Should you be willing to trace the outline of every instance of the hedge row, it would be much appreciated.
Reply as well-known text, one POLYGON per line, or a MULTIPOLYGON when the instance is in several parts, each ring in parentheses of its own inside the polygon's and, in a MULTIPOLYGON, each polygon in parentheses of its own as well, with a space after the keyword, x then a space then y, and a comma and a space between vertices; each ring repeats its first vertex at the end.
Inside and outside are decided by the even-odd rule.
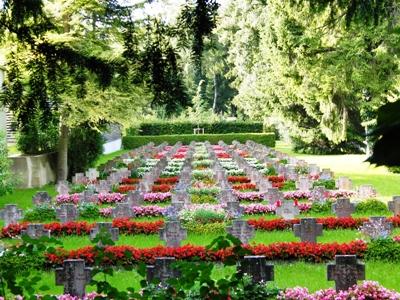
POLYGON ((190 122, 184 122, 163 122, 141 123, 138 128, 129 128, 126 135, 140 135, 144 136, 149 135, 163 135, 186 134, 193 134, 193 129, 199 127, 204 129, 206 134, 215 134, 238 133, 263 133, 263 122, 255 122, 235 121, 230 122, 224 121, 207 123, 209 122, 196 123, 190 122))
POLYGON ((125 136, 122 141, 124 149, 133 149, 141 146, 146 144, 150 142, 154 142, 156 144, 160 144, 166 142, 171 145, 172 145, 180 141, 184 144, 190 144, 191 141, 202 142, 208 141, 212 144, 217 144, 221 140, 228 144, 232 143, 235 139, 236 140, 244 144, 247 140, 251 140, 257 143, 262 144, 266 146, 273 147, 275 146, 275 135, 272 133, 235 133, 231 134, 213 134, 195 135, 191 134, 183 135, 171 135, 149 136, 125 136))

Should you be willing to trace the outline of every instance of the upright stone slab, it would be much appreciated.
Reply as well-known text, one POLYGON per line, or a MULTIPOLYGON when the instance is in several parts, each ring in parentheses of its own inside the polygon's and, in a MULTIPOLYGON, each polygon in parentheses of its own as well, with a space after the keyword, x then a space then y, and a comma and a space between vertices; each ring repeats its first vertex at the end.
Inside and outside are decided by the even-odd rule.
POLYGON ((136 190, 134 191, 129 191, 127 195, 127 203, 128 203, 132 206, 139 206, 143 205, 144 201, 144 196, 140 191, 136 190))
POLYGON ((281 205, 281 206, 276 209, 276 214, 286 220, 290 220, 295 218, 300 212, 299 208, 296 205, 295 207, 294 201, 288 200, 284 200, 281 205))
POLYGON ((240 204, 238 201, 229 201, 231 202, 227 202, 226 205, 225 209, 228 214, 234 218, 239 218, 243 215, 244 211, 244 209, 240 204))
POLYGON ((81 298, 85 295, 85 288, 87 284, 91 281, 91 268, 85 267, 85 261, 82 259, 68 259, 63 262, 63 268, 56 268, 56 285, 64 285, 64 294, 69 294, 69 295, 81 298))
POLYGON ((296 189, 302 191, 309 191, 312 187, 312 183, 310 179, 308 177, 304 176, 299 176, 299 177, 295 184, 296 184, 296 189))
POLYGON ((66 181, 59 181, 56 186, 57 193, 60 195, 65 195, 69 194, 69 183, 66 181))
POLYGON ((376 197, 376 191, 372 185, 361 185, 358 189, 357 194, 358 198, 363 200, 372 198, 376 197))
POLYGON ((81 195, 81 202, 84 203, 93 203, 97 201, 97 197, 92 190, 88 189, 88 190, 83 191, 81 195))
POLYGON ((351 203, 350 200, 350 199, 345 198, 341 198, 336 200, 336 204, 335 202, 332 206, 333 214, 334 212, 337 216, 338 217, 350 217, 353 212, 354 214, 355 208, 355 204, 351 203))
POLYGON ((43 191, 38 191, 32 198, 32 200, 33 204, 37 206, 42 205, 50 205, 51 203, 51 196, 47 193, 49 192, 43 191))
POLYGON ((78 218, 79 214, 78 210, 77 209, 74 204, 70 204, 66 203, 68 204, 62 204, 57 208, 56 209, 56 214, 61 223, 65 223, 67 222, 74 221, 78 218))
POLYGON ((264 193, 268 193, 268 192, 272 187, 272 186, 271 182, 263 178, 258 181, 257 182, 258 188, 260 192, 264 193))
POLYGON ((189 199, 189 195, 187 191, 185 190, 175 190, 172 194, 171 198, 171 202, 174 203, 179 203, 186 204, 190 203, 189 199))
POLYGON ((160 281, 161 285, 165 286, 167 281, 170 279, 178 278, 180 276, 180 272, 171 265, 176 261, 174 257, 156 257, 155 260, 154 265, 148 265, 147 268, 147 274, 146 278, 149 283, 154 282, 152 281, 156 280, 160 281))
POLYGON ((339 177, 337 181, 336 182, 336 187, 340 190, 352 190, 352 181, 347 177, 339 177))
POLYGON ((118 203, 112 210, 112 217, 115 218, 131 218, 134 216, 131 205, 128 203, 118 203))
POLYGON ((295 224, 293 225, 294 233, 296 237, 300 237, 301 241, 304 242, 316 243, 317 241, 317 236, 323 235, 322 234, 323 225, 316 222, 318 221, 314 218, 303 218, 300 220, 300 224, 295 224))
POLYGON ((221 204, 225 204, 229 202, 237 202, 238 200, 232 189, 225 189, 221 190, 218 196, 219 203, 221 204))
POLYGON ((310 175, 314 177, 320 175, 320 167, 318 165, 314 164, 309 164, 308 169, 310 175))
POLYGON ((388 203, 389 210, 393 212, 394 216, 399 216, 400 214, 400 196, 394 196, 391 202, 390 200, 388 203))
POLYGON ((365 265, 357 261, 356 255, 335 255, 335 263, 328 264, 327 269, 327 277, 329 281, 335 281, 336 292, 345 291, 354 285, 357 284, 357 280, 365 280, 365 265))
POLYGON ((44 236, 50 238, 50 230, 48 230, 44 228, 44 224, 28 224, 27 229, 25 230, 21 230, 21 235, 26 235, 33 239, 39 239, 44 236))
POLYGON ((111 186, 110 182, 109 182, 105 180, 100 180, 96 186, 96 191, 99 193, 109 193, 111 190, 111 186))
POLYGON ((368 221, 363 224, 360 229, 361 232, 373 240, 382 238, 386 238, 390 237, 393 228, 393 224, 384 217, 370 217, 368 221))
POLYGON ((75 184, 85 184, 87 180, 87 178, 86 178, 84 173, 76 173, 72 178, 72 183, 75 184))
POLYGON ((274 266, 267 263, 266 257, 260 255, 258 256, 244 256, 240 261, 238 268, 238 272, 240 273, 249 275, 252 279, 253 283, 264 283, 268 281, 274 281, 274 266))
POLYGON ((265 195, 265 199, 272 205, 276 204, 276 202, 284 200, 284 196, 282 192, 280 192, 278 188, 270 188, 265 195))
POLYGON ((249 225, 247 221, 245 220, 239 220, 237 219, 232 221, 232 225, 231 226, 227 226, 227 232, 232 235, 239 239, 243 244, 248 244, 250 240, 254 237, 255 233, 255 230, 253 226, 249 225))
POLYGON ((85 174, 87 178, 91 181, 96 181, 99 176, 100 175, 96 168, 91 168, 87 170, 85 174))
POLYGON ((329 180, 333 179, 334 174, 333 173, 329 168, 324 168, 326 169, 322 169, 322 170, 319 177, 320 180, 329 180))
POLYGON ((323 186, 315 186, 311 191, 311 200, 315 202, 323 203, 327 202, 326 201, 329 197, 329 191, 323 186))
POLYGON ((6 205, 5 205, 4 209, 0 210, 0 218, 4 220, 4 226, 7 226, 11 224, 15 224, 19 222, 18 221, 22 219, 23 215, 23 211, 22 209, 18 209, 17 205, 13 204, 8 204, 6 205))
POLYGON ((182 227, 180 222, 176 220, 172 221, 167 221, 164 226, 160 231, 160 239, 166 242, 167 247, 179 247, 182 240, 185 240, 187 237, 187 230, 182 227))
MULTIPOLYGON (((107 232, 110 236, 112 241, 117 241, 119 237, 119 229, 117 228, 113 228, 111 222, 97 222, 95 226, 95 227, 90 230, 90 239, 93 240, 95 239, 100 232, 107 232)), ((103 246, 102 242, 100 240, 98 243, 98 246, 103 246)))

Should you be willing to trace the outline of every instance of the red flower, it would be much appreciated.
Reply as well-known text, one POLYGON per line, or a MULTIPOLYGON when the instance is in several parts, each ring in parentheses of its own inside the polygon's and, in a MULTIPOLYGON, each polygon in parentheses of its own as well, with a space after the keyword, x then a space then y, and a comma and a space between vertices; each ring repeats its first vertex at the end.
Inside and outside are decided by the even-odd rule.
POLYGON ((234 183, 248 183, 252 180, 246 176, 228 176, 228 181, 234 183))
POLYGON ((132 191, 136 189, 136 186, 134 185, 119 185, 118 190, 119 193, 129 193, 127 192, 132 191))
POLYGON ((122 180, 122 184, 136 184, 140 182, 140 179, 138 178, 123 178, 122 180))
POLYGON ((170 191, 173 187, 172 185, 166 184, 162 184, 158 185, 153 185, 152 188, 152 192, 160 192, 165 193, 170 191))
POLYGON ((157 184, 168 184, 172 185, 177 183, 179 181, 179 177, 177 176, 172 177, 159 178, 154 182, 157 184))
POLYGON ((254 190, 256 189, 256 185, 253 183, 244 183, 240 184, 232 185, 232 188, 236 190, 254 190))

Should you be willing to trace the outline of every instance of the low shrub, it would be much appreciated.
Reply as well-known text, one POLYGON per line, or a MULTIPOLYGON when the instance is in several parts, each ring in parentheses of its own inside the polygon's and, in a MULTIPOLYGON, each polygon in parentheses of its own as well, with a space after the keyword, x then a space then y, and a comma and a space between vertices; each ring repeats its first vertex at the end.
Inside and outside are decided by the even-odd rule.
POLYGON ((195 204, 216 203, 218 203, 218 202, 215 196, 211 194, 192 194, 190 195, 191 199, 191 202, 195 204))
POLYGON ((396 261, 396 262, 400 261, 400 243, 395 241, 390 238, 385 239, 379 239, 371 241, 368 245, 368 248, 365 254, 365 258, 368 260, 383 260, 392 262, 396 261))
POLYGON ((94 219, 99 217, 100 215, 100 210, 98 206, 96 204, 92 203, 82 203, 84 204, 80 204, 78 208, 79 210, 79 216, 84 219, 94 219))
POLYGON ((331 179, 333 180, 318 180, 314 181, 313 186, 313 187, 322 186, 329 190, 332 190, 336 188, 336 185, 335 180, 331 179))
POLYGON ((328 200, 324 203, 318 202, 313 202, 312 204, 309 212, 312 213, 325 213, 327 214, 332 212, 332 202, 328 200))
POLYGON ((27 210, 24 216, 24 220, 27 221, 34 221, 43 222, 53 220, 56 218, 56 213, 54 207, 53 207, 49 205, 41 205, 37 206, 27 210))
POLYGON ((296 185, 294 181, 289 180, 284 182, 282 187, 281 190, 284 191, 289 191, 296 190, 296 185))
POLYGON ((356 213, 365 214, 385 214, 389 212, 387 205, 383 202, 376 199, 369 199, 364 201, 357 204, 356 209, 356 213))
POLYGON ((255 142, 266 146, 273 147, 275 146, 275 135, 272 133, 233 133, 231 134, 220 134, 188 135, 171 135, 149 136, 127 136, 123 137, 123 145, 124 149, 132 149, 137 148, 150 142, 154 142, 156 144, 160 144, 164 142, 167 142, 172 145, 180 141, 184 144, 188 144, 192 141, 203 142, 208 141, 212 144, 217 144, 221 140, 229 144, 236 140, 244 144, 247 140, 251 140, 255 142))

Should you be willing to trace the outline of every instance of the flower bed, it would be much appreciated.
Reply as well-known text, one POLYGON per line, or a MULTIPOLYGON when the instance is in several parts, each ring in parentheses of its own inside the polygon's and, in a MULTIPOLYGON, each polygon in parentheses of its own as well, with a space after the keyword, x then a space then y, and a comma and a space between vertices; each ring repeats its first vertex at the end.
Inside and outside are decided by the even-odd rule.
MULTIPOLYGON (((284 192, 284 198, 286 199, 299 200, 312 200, 312 195, 310 191, 287 191, 289 192, 284 192)), ((329 190, 331 191, 327 191, 327 197, 335 199, 340 198, 349 198, 354 195, 354 191, 334 190, 329 190)))
MULTIPOLYGON (((102 263, 108 265, 115 265, 119 264, 132 265, 142 261, 146 263, 153 263, 155 258, 164 256, 173 257, 180 260, 184 260, 199 259, 207 261, 222 261, 233 255, 232 247, 216 251, 211 250, 201 246, 187 245, 175 248, 160 246, 149 248, 137 248, 125 245, 123 246, 109 246, 105 248, 106 256, 98 257, 99 254, 95 247, 90 246, 75 250, 67 250, 59 248, 53 253, 46 253, 47 262, 49 266, 61 265, 63 260, 80 258, 85 260, 88 265, 93 264, 96 259, 101 259, 102 263)), ((322 262, 332 260, 335 255, 356 255, 360 258, 362 258, 367 249, 367 243, 360 241, 340 244, 339 243, 317 244, 298 242, 277 243, 266 245, 244 246, 255 255, 265 255, 268 260, 303 260, 313 262, 322 262)))
POLYGON ((152 203, 156 203, 167 202, 171 200, 171 196, 172 196, 171 192, 167 192, 165 193, 145 193, 144 196, 144 201, 152 203))

